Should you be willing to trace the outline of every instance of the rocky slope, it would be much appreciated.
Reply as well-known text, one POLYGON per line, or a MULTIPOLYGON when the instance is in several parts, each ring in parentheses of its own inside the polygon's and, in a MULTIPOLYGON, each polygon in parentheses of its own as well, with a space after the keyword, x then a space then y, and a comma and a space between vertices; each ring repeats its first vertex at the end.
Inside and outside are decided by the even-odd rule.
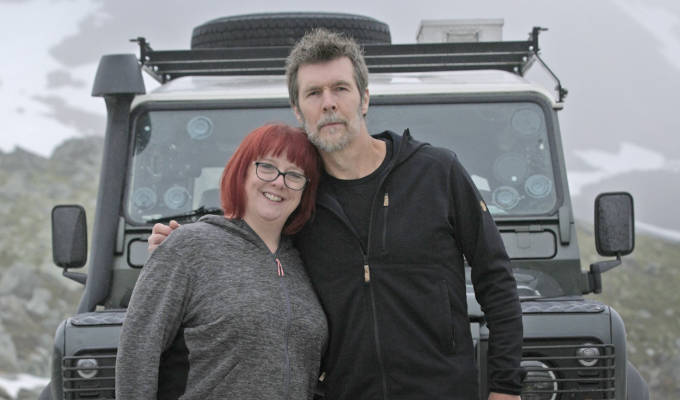
MULTIPOLYGON (((636 248, 632 254, 623 258, 623 264, 603 275, 603 293, 592 297, 613 307, 621 316, 625 322, 628 336, 628 356, 641 373, 650 386, 652 393, 652 399, 680 399, 680 308, 680 290, 680 244, 662 240, 655 237, 637 234, 636 239, 636 248)), ((579 241, 582 251, 582 266, 603 259, 596 254, 592 230, 580 229, 579 241)))
MULTIPOLYGON (((61 270, 52 264, 51 253, 50 210, 56 204, 81 204, 86 208, 91 228, 103 141, 99 136, 68 140, 57 148, 49 160, 19 149, 9 153, 0 153, 0 214, 3 224, 0 234, 0 377, 10 377, 21 372, 44 377, 49 376, 49 361, 54 332, 61 320, 72 314, 82 292, 82 286, 60 276, 61 270)), ((603 275, 604 294, 593 297, 613 306, 621 315, 626 323, 629 341, 629 356, 650 384, 653 399, 680 398, 680 384, 675 378, 680 376, 680 314, 676 308, 680 302, 680 264, 680 244, 638 234, 635 252, 624 259, 623 265, 603 275)), ((587 222, 578 229, 584 266, 601 259, 595 252, 592 231, 587 222)), ((39 390, 18 393, 18 398, 36 398, 39 390)), ((10 399, 9 394, 0 387, 0 399, 10 399)))
MULTIPOLYGON (((59 323, 75 309, 81 293, 81 286, 60 276, 61 270, 52 264, 51 249, 50 212, 53 205, 78 203, 84 206, 90 216, 94 215, 94 207, 103 141, 101 137, 89 137, 66 141, 57 148, 49 159, 18 149, 10 153, 0 153, 0 220, 4 221, 0 234, 0 376, 9 377, 20 372, 38 376, 48 376, 54 332, 59 323)), ((19 392, 19 398, 36 398, 35 393, 19 392)), ((0 399, 10 397, 0 390, 0 399)))

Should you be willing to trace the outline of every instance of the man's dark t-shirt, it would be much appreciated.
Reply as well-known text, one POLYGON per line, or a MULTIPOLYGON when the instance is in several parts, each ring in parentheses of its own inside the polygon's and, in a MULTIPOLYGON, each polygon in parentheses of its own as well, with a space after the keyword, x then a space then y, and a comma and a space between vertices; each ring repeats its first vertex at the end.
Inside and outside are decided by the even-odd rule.
POLYGON ((380 166, 372 173, 362 178, 350 180, 344 180, 335 178, 329 175, 325 176, 334 197, 338 201, 347 217, 361 239, 361 243, 365 252, 367 248, 368 233, 370 222, 370 214, 373 203, 373 197, 376 193, 380 178, 386 170, 388 164, 392 157, 392 143, 389 139, 384 141, 386 145, 386 154, 384 159, 380 166))

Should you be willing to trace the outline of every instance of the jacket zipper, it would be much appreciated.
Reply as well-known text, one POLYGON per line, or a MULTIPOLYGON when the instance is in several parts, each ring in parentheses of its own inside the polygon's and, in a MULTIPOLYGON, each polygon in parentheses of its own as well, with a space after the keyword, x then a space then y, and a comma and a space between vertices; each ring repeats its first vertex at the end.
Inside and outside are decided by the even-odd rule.
POLYGON ((389 197, 387 190, 384 194, 383 203, 383 220, 382 243, 382 250, 384 254, 387 250, 386 243, 387 220, 388 217, 389 197))
POLYGON ((285 399, 288 399, 290 394, 290 383, 291 379, 290 374, 289 338, 289 334, 291 317, 292 312, 291 308, 289 292, 284 278, 285 274, 282 264, 278 256, 278 249, 277 252, 274 256, 277 268, 277 274, 279 278, 279 283, 285 298, 286 314, 286 323, 284 329, 284 348, 285 362, 284 385, 285 399))
MULTIPOLYGON (((362 254, 363 260, 363 274, 364 286, 368 291, 368 295, 370 302, 374 334, 374 339, 376 350, 376 356, 380 373, 381 383, 383 394, 382 396, 383 400, 388 400, 387 394, 386 377, 379 336, 379 330, 376 317, 377 313, 374 297, 373 288, 371 284, 371 276, 370 265, 368 261, 370 250, 370 243, 373 221, 373 212, 371 212, 369 220, 368 243, 367 242, 368 249, 365 248, 352 224, 348 221, 341 208, 337 209, 333 208, 333 203, 339 206, 332 198, 331 204, 322 204, 331 212, 336 215, 341 222, 346 225, 353 234, 356 239, 362 254)), ((379 188, 382 184, 382 179, 379 186, 379 188)))
POLYGON ((383 394, 382 398, 385 400, 389 397, 387 395, 386 378, 384 364, 382 357, 381 345, 379 338, 379 329, 377 321, 377 312, 374 297, 373 285, 370 285, 370 267, 366 255, 364 255, 364 284, 368 291, 373 319, 374 339, 376 350, 376 355, 381 376, 381 383, 383 394))
MULTIPOLYGON (((384 363, 382 356, 379 327, 377 321, 377 312, 375 302, 375 297, 373 287, 371 284, 370 267, 368 261, 370 254, 372 231, 374 219, 373 216, 373 208, 372 206, 369 220, 368 241, 366 250, 364 254, 364 278, 365 286, 367 287, 371 306, 374 334, 374 338, 376 349, 376 355, 381 377, 381 384, 383 393, 382 400, 388 400, 388 393, 386 383, 386 377, 384 363)), ((378 192, 384 181, 384 178, 380 180, 378 187, 378 192)), ((388 198, 386 194, 385 198, 388 203, 388 198)))

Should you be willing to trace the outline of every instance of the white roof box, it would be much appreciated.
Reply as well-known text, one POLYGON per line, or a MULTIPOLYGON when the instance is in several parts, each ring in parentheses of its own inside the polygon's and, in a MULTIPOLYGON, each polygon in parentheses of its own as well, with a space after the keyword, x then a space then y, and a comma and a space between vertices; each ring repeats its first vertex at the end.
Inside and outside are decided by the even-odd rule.
POLYGON ((436 20, 422 20, 417 31, 416 39, 418 43, 451 42, 469 42, 492 41, 502 41, 502 31, 505 20, 501 19, 458 19, 436 20))

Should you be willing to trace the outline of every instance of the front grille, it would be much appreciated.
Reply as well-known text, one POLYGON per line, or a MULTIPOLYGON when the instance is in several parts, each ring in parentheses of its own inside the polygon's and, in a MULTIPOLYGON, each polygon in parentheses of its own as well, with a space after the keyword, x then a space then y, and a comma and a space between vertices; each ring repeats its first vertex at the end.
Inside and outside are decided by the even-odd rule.
POLYGON ((527 373, 522 394, 522 400, 547 399, 551 400, 602 399, 615 399, 615 349, 613 345, 597 344, 585 341, 578 344, 556 344, 524 345, 522 363, 527 373), (599 355, 587 357, 577 354, 578 350, 585 347, 599 350, 599 355), (584 360, 586 365, 580 364, 579 359, 584 360))
POLYGON ((87 351, 74 356, 63 357, 62 362, 62 371, 64 399, 115 399, 115 374, 116 350, 103 350, 101 351, 87 351), (89 360, 95 360, 97 364, 95 368, 89 360), (82 361, 79 369, 78 365, 78 361, 82 361), (79 374, 78 369, 84 376, 79 374))

